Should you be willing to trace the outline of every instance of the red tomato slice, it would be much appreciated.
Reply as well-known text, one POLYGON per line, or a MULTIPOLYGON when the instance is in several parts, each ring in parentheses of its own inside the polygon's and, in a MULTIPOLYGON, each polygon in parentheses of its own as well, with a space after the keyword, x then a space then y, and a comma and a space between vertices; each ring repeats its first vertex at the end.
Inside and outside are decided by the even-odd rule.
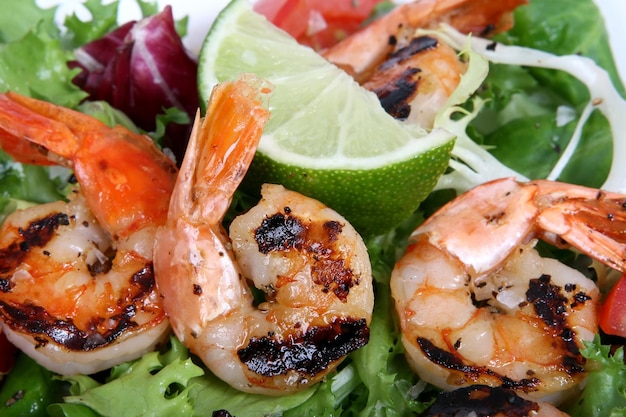
POLYGON ((322 49, 331 46, 348 35, 356 31, 367 17, 371 14, 375 6, 384 0, 261 0, 256 2, 254 7, 256 11, 264 15, 277 26, 289 33, 301 43, 317 49, 322 49))
POLYGON ((599 318, 599 325, 604 333, 611 335, 626 337, 626 274, 623 274, 615 285, 611 289, 601 307, 599 318))

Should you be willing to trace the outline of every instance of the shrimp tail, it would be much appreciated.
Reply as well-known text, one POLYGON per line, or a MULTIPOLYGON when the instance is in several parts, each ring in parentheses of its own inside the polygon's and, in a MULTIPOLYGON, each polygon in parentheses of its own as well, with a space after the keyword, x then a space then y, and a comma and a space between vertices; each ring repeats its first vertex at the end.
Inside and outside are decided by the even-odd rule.
POLYGON ((55 148, 57 153, 66 155, 75 153, 78 148, 76 141, 68 141, 73 135, 67 126, 45 115, 45 109, 56 107, 50 104, 31 99, 13 92, 0 95, 0 144, 3 150, 12 156, 16 161, 30 164, 43 165, 54 165, 58 163, 49 158, 47 150, 51 147, 55 148))
POLYGON ((389 12, 321 53, 325 58, 351 75, 357 82, 362 83, 369 79, 377 66, 401 43, 401 39, 406 37, 411 38, 417 29, 435 29, 442 23, 447 23, 463 33, 470 33, 480 36, 490 36, 510 29, 513 25, 513 12, 518 6, 526 4, 529 0, 505 0, 501 1, 481 0, 416 0, 399 5, 389 12))
POLYGON ((549 206, 542 211, 538 219, 538 226, 543 231, 541 235, 542 239, 556 246, 562 247, 571 245, 587 255, 609 266, 622 272, 626 272, 626 196, 583 187, 570 186, 566 196, 559 184, 546 181, 535 181, 539 186, 542 200, 548 202, 549 206))
POLYGON ((208 104, 206 117, 202 118, 198 113, 196 118, 180 173, 180 179, 171 201, 170 213, 191 214, 192 210, 191 202, 212 200, 213 204, 200 205, 202 212, 197 214, 212 224, 220 221, 228 209, 234 192, 242 180, 253 158, 265 124, 269 117, 269 112, 267 104, 272 88, 268 82, 247 74, 232 83, 220 83, 215 87, 208 104))
POLYGON ((14 93, 0 94, 0 145, 15 160, 31 164, 60 165, 72 170, 77 182, 66 201, 58 201, 14 211, 4 221, 0 230, 0 321, 8 339, 24 352, 52 371, 67 375, 78 373, 91 374, 140 356, 152 350, 168 337, 170 326, 155 285, 153 247, 156 230, 166 222, 170 196, 177 176, 176 164, 156 147, 150 138, 121 127, 112 128, 88 115, 14 93))
POLYGON ((235 81, 220 83, 213 89, 204 119, 197 113, 187 148, 170 202, 166 224, 158 230, 154 246, 156 279, 167 312, 174 310, 177 314, 170 314, 172 326, 179 339, 184 342, 190 338, 183 329, 188 326, 193 328, 197 335, 206 322, 228 310, 231 303, 238 304, 246 301, 247 292, 225 290, 220 295, 218 303, 212 302, 211 294, 222 288, 232 288, 228 278, 241 275, 234 267, 231 250, 220 242, 228 237, 222 226, 222 219, 230 204, 234 192, 253 158, 265 123, 268 118, 267 99, 271 90, 270 85, 252 75, 243 75, 235 81), (182 261, 189 247, 198 247, 205 244, 219 246, 219 250, 202 249, 205 256, 218 252, 222 254, 214 259, 202 261, 202 265, 212 265, 210 276, 201 293, 191 297, 182 289, 188 286, 188 279, 203 268, 192 261, 182 261), (167 291, 170 286, 178 290, 167 291))
POLYGON ((175 335, 217 376, 235 388, 247 392, 275 395, 302 390, 321 380, 341 362, 347 354, 367 343, 373 303, 371 268, 365 244, 352 226, 336 212, 317 201, 274 184, 263 185, 261 202, 230 222, 228 234, 223 226, 224 217, 234 194, 255 154, 269 112, 266 101, 272 90, 268 83, 251 75, 244 75, 237 80, 220 84, 213 90, 205 119, 198 115, 172 198, 166 224, 158 229, 155 240, 154 261, 156 282, 175 335), (256 304, 262 292, 266 300, 256 304), (250 284, 260 291, 256 294, 250 284))
POLYGON ((116 234, 122 231, 128 234, 148 224, 160 224, 165 221, 169 199, 177 172, 174 162, 159 150, 149 137, 135 133, 121 126, 111 128, 102 122, 86 114, 12 92, 0 95, 0 146, 18 162, 41 165, 61 165, 73 170, 92 211, 100 223, 107 226, 110 233, 116 234), (138 216, 126 216, 132 212, 138 216))

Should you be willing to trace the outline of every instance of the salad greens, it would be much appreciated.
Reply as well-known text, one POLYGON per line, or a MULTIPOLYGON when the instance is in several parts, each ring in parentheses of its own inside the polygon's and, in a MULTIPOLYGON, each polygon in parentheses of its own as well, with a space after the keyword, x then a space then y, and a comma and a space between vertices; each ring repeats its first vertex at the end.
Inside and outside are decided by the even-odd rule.
MULTIPOLYGON (((375 278, 376 301, 369 344, 352 354, 328 380, 302 393, 277 398, 240 393, 213 376, 174 338, 161 350, 97 375, 55 376, 22 354, 0 389, 0 415, 43 408, 52 416, 206 416, 223 409, 236 416, 282 415, 287 416, 399 416, 423 413, 434 400, 438 391, 420 381, 407 367, 394 318, 388 282, 393 264, 405 248, 408 234, 432 211, 455 194, 487 179, 502 174, 530 178, 549 176, 563 151, 575 137, 581 116, 585 116, 590 98, 588 86, 568 74, 550 69, 492 63, 480 94, 457 111, 473 117, 456 118, 451 114, 449 128, 473 145, 459 148, 438 188, 415 214, 395 230, 367 241, 375 278)), ((77 86, 75 80, 80 71, 75 64, 79 55, 116 30, 117 2, 104 5, 100 0, 86 0, 93 19, 84 23, 74 16, 67 17, 63 31, 54 22, 54 9, 42 10, 31 0, 3 0, 0 28, 0 91, 12 90, 96 115, 109 123, 120 123, 149 132, 157 140, 162 140, 170 122, 185 124, 187 110, 169 102, 150 116, 155 123, 147 129, 131 116, 100 100, 107 99, 77 86)), ((625 93, 612 58, 601 16, 592 0, 532 0, 529 6, 518 9, 514 29, 497 37, 500 44, 513 44, 557 54, 582 54, 590 57, 609 74, 619 93, 625 93)), ((613 353, 599 337, 584 350, 590 365, 589 383, 579 399, 566 409, 575 416, 626 415, 625 370, 622 348, 613 353)), ((65 198, 70 173, 61 169, 34 167, 16 163, 0 150, 0 220, 15 208, 65 198)), ((592 111, 581 130, 580 141, 558 178, 564 181, 598 187, 602 185, 614 164, 612 127, 603 113, 592 111)), ((145 17, 159 13, 155 4, 138 0, 145 17)), ((249 205, 246 195, 238 195, 232 210, 243 210, 249 205)), ((184 20, 177 25, 178 36, 184 34, 184 20)), ((117 74, 130 76, 132 65, 117 74)), ((122 81, 114 77, 101 82, 122 81)))
MULTIPOLYGON (((73 51, 76 59, 69 63, 70 67, 79 67, 82 71, 71 81, 89 94, 89 100, 103 100, 124 113, 143 130, 152 131, 156 129, 158 122, 156 115, 161 115, 165 109, 178 109, 174 119, 165 127, 163 144, 173 151, 178 160, 182 160, 191 128, 191 122, 197 109, 199 100, 196 82, 197 72, 197 61, 186 52, 181 37, 185 32, 178 33, 170 5, 160 12, 146 3, 141 3, 143 12, 151 14, 139 22, 128 22, 106 34, 98 31, 95 39, 80 45, 73 51)), ((108 12, 109 6, 96 6, 92 13, 96 14, 103 8, 108 12)), ((72 21, 72 27, 85 27, 89 24, 72 21)), ((81 40, 87 36, 81 29, 81 40)))
POLYGON ((586 389, 580 397, 565 410, 573 417, 581 417, 622 416, 626 415, 626 365, 624 361, 624 350, 623 346, 612 352, 610 346, 601 345, 600 337, 596 336, 593 342, 588 344, 582 354, 591 360, 590 367, 595 370, 590 374, 588 384, 594 389, 586 389))

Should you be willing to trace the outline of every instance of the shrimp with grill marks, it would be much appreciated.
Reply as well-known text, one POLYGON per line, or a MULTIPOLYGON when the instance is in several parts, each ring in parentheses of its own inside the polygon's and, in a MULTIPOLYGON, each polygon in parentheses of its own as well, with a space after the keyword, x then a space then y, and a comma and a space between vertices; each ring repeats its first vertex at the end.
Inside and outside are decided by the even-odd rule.
POLYGON ((506 0, 495 2, 491 0, 416 0, 399 5, 390 12, 372 22, 359 31, 347 37, 335 45, 321 52, 324 57, 350 74, 360 83, 368 79, 378 66, 385 61, 394 50, 407 44, 413 38, 416 29, 432 29, 445 22, 463 33, 471 33, 477 36, 486 36, 509 30, 513 25, 512 13, 516 7, 527 3, 527 0, 506 0))
POLYGON ((500 179, 476 187, 447 204, 414 231, 407 251, 397 263, 391 277, 391 286, 408 361, 422 379, 446 390, 477 384, 512 389, 525 398, 558 402, 576 392, 586 375, 584 358, 580 352, 584 341, 592 340, 597 331, 596 309, 600 293, 594 282, 578 271, 554 259, 541 257, 535 247, 538 239, 562 248, 570 246, 618 271, 626 271, 626 196, 585 187, 544 180, 520 183, 512 179, 500 179))
POLYGON ((170 327, 155 286, 153 267, 153 240, 157 227, 165 222, 170 194, 173 188, 177 170, 173 162, 156 148, 151 139, 119 127, 111 128, 87 115, 13 93, 0 94, 0 146, 18 162, 43 165, 61 165, 72 169, 77 181, 68 201, 59 201, 18 210, 7 217, 0 230, 0 322, 8 339, 45 367, 62 374, 90 374, 138 357, 152 349, 168 336, 170 327))
POLYGON ((460 388, 450 392, 442 392, 426 412, 420 415, 420 417, 511 417, 566 417, 569 416, 549 403, 533 401, 521 398, 514 390, 501 387, 492 387, 484 385, 474 385, 460 388))
POLYGON ((373 302, 371 267, 364 243, 353 227, 341 216, 321 203, 278 185, 267 184, 262 187, 262 199, 255 207, 234 219, 226 235, 222 222, 233 195, 252 159, 269 113, 263 103, 269 89, 258 80, 247 78, 231 84, 221 84, 214 90, 205 120, 197 120, 173 195, 167 223, 157 234, 155 256, 157 284, 176 335, 219 377, 239 390, 270 395, 280 395, 308 388, 333 370, 348 354, 368 342, 373 302), (265 294, 262 300, 255 300, 249 282, 265 294))
POLYGON ((435 116, 459 84, 462 75, 467 70, 467 63, 460 58, 455 50, 434 35, 416 35, 417 29, 434 29, 442 23, 447 23, 463 33, 471 33, 476 36, 488 36, 510 29, 513 25, 512 12, 528 0, 506 0, 502 1, 480 0, 417 0, 403 4, 321 53, 328 60, 346 71, 365 88, 376 93, 386 111, 395 118, 429 129, 433 127, 435 116))

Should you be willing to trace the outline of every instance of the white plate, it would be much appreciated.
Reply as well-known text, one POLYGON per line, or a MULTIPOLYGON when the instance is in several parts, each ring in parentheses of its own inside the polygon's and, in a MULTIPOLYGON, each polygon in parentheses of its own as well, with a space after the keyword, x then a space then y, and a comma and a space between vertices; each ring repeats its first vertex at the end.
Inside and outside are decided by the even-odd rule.
MULTIPOLYGON (((194 53, 198 51, 205 36, 211 24, 221 9, 227 4, 229 0, 157 0, 158 5, 162 7, 168 4, 172 4, 172 8, 175 18, 189 16, 188 36, 184 40, 187 47, 194 53)), ((604 16, 615 58, 622 80, 626 81, 626 48, 619 44, 621 32, 623 32, 623 25, 626 20, 626 2, 622 0, 595 0, 604 16)), ((37 0, 38 4, 44 7, 49 7, 56 4, 60 4, 57 20, 62 21, 63 16, 76 10, 79 16, 87 12, 81 8, 82 0, 37 0)), ((134 0, 120 0, 120 22, 136 19, 141 15, 134 0)))

